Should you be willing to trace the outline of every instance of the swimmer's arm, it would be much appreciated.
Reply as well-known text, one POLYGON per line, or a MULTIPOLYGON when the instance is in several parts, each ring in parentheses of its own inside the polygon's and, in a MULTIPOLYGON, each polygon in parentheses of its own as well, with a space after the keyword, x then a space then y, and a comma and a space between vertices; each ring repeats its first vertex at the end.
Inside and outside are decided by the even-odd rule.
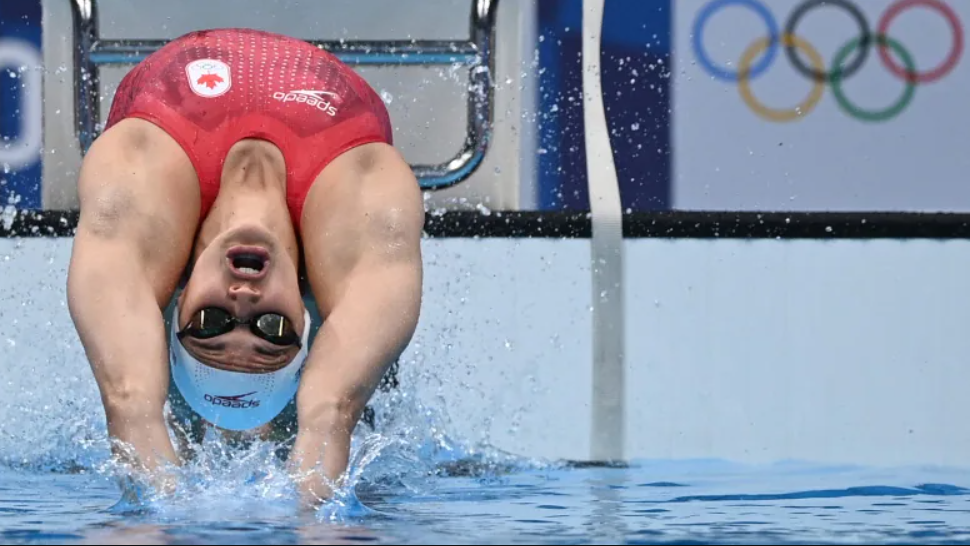
MULTIPOLYGON (((172 295, 188 254, 194 224, 189 220, 185 229, 168 229, 193 212, 190 202, 181 210, 157 211, 160 198, 141 190, 160 179, 170 180, 180 173, 155 159, 145 159, 127 144, 133 140, 121 129, 109 131, 92 146, 83 163, 78 186, 81 212, 72 252, 67 282, 68 306, 100 391, 115 456, 137 475, 177 461, 162 414, 168 387, 167 345, 161 309, 172 295)), ((145 151, 164 155, 158 149, 145 151)))
POLYGON ((168 383, 163 319, 148 280, 131 259, 132 253, 124 244, 105 240, 88 229, 82 219, 75 240, 68 281, 68 299, 70 312, 99 387, 110 437, 114 440, 113 451, 125 463, 140 471, 152 471, 160 465, 177 461, 163 418, 163 410, 168 383), (130 447, 133 452, 123 446, 119 441, 130 447))
MULTIPOLYGON (((318 180, 307 200, 302 225, 308 275, 315 299, 325 320, 314 342, 296 401, 300 426, 294 452, 300 473, 321 467, 328 480, 337 480, 347 468, 352 432, 385 372, 410 342, 417 324, 421 301, 422 269, 420 242, 425 217, 421 193, 410 167, 393 148, 378 145, 363 148, 338 159, 343 165, 333 165, 324 172, 333 179, 318 180)), ((329 496, 332 490, 316 475, 301 482, 311 501, 329 496)))

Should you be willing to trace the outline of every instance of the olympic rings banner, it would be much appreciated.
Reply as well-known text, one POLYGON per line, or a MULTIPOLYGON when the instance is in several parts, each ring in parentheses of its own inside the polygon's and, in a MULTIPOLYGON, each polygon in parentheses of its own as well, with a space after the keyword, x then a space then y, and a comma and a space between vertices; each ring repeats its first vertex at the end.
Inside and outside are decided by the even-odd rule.
POLYGON ((970 60, 965 53, 965 26, 970 20, 970 0, 676 0, 673 27, 673 154, 672 206, 677 209, 733 210, 950 211, 970 212, 970 60))

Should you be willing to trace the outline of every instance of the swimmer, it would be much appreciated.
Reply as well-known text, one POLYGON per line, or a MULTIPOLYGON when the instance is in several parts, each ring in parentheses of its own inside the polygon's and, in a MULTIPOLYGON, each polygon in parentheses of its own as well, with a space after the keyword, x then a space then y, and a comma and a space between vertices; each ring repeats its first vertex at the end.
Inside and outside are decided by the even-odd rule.
POLYGON ((165 402, 171 398, 207 425, 230 434, 262 434, 287 407, 295 405, 297 428, 289 463, 305 497, 314 502, 333 494, 326 480, 337 481, 348 465, 351 436, 378 384, 414 335, 421 303, 422 273, 420 242, 424 219, 421 192, 411 168, 393 146, 389 116, 378 94, 357 74, 329 53, 291 37, 247 29, 218 29, 189 33, 167 44, 131 70, 119 85, 104 131, 85 156, 79 177, 80 218, 74 241, 67 286, 70 312, 98 385, 115 454, 136 472, 152 473, 184 461, 169 436, 165 402), (311 315, 304 303, 306 289, 322 321, 310 347, 311 315), (166 328, 165 309, 175 310, 166 328))

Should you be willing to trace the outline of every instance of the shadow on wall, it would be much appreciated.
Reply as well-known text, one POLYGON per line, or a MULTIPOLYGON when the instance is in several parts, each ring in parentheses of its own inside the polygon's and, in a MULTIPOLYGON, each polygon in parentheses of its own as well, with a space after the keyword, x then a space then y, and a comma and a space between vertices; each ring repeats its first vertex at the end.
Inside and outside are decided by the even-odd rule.
MULTIPOLYGON (((624 208, 640 211, 669 209, 671 160, 670 141, 671 1, 608 0, 605 5, 602 51, 602 70, 604 98, 624 208)), ((582 0, 543 0, 539 5, 539 53, 542 72, 540 76, 539 109, 538 207, 542 210, 589 210, 586 173, 582 100, 582 0)))

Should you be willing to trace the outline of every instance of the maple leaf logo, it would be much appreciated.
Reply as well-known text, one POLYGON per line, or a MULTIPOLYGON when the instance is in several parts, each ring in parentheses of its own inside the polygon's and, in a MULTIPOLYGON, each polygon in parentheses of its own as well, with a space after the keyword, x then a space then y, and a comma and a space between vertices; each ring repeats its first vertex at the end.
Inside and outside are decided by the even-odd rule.
POLYGON ((210 89, 214 89, 219 84, 224 82, 223 78, 216 74, 210 74, 205 74, 199 77, 196 83, 200 85, 204 85, 210 89))

